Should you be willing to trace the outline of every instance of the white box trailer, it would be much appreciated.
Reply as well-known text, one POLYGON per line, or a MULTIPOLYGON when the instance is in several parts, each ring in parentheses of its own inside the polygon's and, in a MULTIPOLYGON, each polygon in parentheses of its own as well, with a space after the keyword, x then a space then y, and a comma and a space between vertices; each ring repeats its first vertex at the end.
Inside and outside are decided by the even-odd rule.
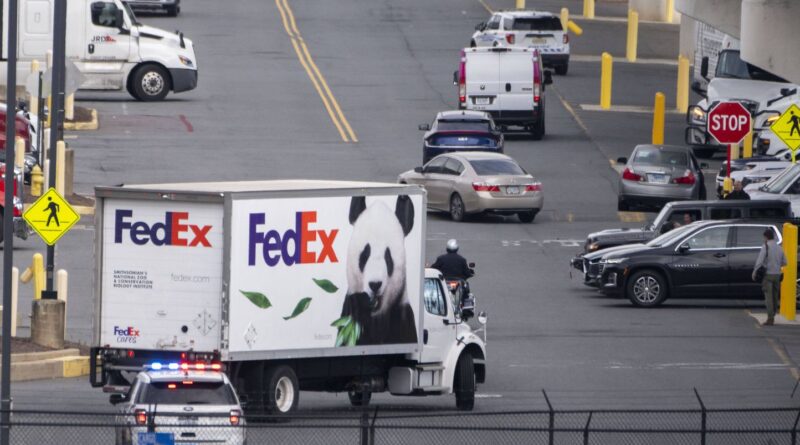
MULTIPOLYGON (((197 61, 192 41, 179 32, 173 33, 145 25, 138 21, 128 5, 120 0, 67 0, 66 58, 75 64, 83 77, 80 89, 93 90, 127 91, 135 98, 146 101, 161 100, 171 91, 180 92, 194 89, 198 81, 197 61)), ((18 63, 17 76, 19 85, 24 85, 34 59, 44 65, 47 51, 52 50, 54 14, 54 0, 18 0, 18 38, 17 51, 18 63)), ((0 0, 3 12, 2 55, 0 66, 0 79, 5 83, 7 70, 5 66, 8 56, 8 6, 6 1, 0 0)))
POLYGON ((296 406, 296 390, 348 392, 353 404, 364 404, 372 392, 387 391, 399 395, 455 394, 458 407, 471 410, 476 384, 485 381, 485 344, 466 322, 471 313, 463 312, 438 271, 424 268, 426 194, 421 187, 394 184, 293 180, 281 181, 140 185, 96 188, 96 335, 91 357, 91 384, 111 392, 126 392, 131 374, 151 366, 179 368, 183 363, 219 364, 225 369, 251 412, 289 412, 296 406))

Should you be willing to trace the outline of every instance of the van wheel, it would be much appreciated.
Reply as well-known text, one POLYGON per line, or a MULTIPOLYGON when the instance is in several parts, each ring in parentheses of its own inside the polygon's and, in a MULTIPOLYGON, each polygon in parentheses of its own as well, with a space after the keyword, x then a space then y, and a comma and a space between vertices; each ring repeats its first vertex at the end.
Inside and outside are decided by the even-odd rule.
POLYGON ((531 128, 531 135, 533 140, 541 140, 545 133, 545 118, 544 107, 544 103, 542 100, 542 112, 539 119, 531 128))
POLYGON ((625 200, 620 198, 619 200, 618 198, 618 211, 629 211, 630 209, 630 205, 625 200))
POLYGON ((565 63, 565 64, 557 66, 554 68, 557 75, 566 75, 568 71, 568 67, 569 67, 568 63, 565 63))
POLYGON ((290 413, 296 409, 299 401, 299 384, 295 373, 291 367, 283 365, 272 367, 267 369, 265 377, 266 390, 265 399, 265 407, 268 414, 273 414, 284 415, 290 413))
POLYGON ((159 65, 151 64, 141 65, 134 73, 132 82, 133 96, 140 101, 159 101, 164 99, 167 95, 171 88, 171 83, 170 78, 166 70, 159 65))
POLYGON ((653 270, 642 270, 634 273, 628 280, 626 287, 626 293, 628 298, 635 306, 642 307, 655 307, 661 304, 667 298, 668 290, 666 281, 661 274, 653 270))
POLYGON ((350 402, 352 406, 360 407, 369 405, 371 400, 372 392, 368 390, 361 391, 350 390, 348 393, 348 397, 350 402))
POLYGON ((452 220, 458 222, 463 221, 465 214, 465 209, 464 204, 462 199, 458 193, 454 193, 451 197, 450 202, 450 215, 452 220))
POLYGON ((476 383, 473 358, 470 353, 462 353, 457 362, 454 383, 454 390, 456 401, 456 406, 458 410, 471 411, 474 406, 476 383))

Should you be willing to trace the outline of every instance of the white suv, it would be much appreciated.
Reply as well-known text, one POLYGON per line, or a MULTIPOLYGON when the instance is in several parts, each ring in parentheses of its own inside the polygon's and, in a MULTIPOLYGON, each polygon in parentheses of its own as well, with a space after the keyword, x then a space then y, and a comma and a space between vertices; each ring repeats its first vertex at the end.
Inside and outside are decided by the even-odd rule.
POLYGON ((488 21, 479 23, 470 43, 470 47, 492 47, 517 46, 534 48, 538 49, 543 58, 544 66, 548 68, 553 68, 557 74, 564 75, 568 72, 570 49, 568 33, 564 30, 559 16, 549 12, 529 11, 507 11, 494 13, 488 21))

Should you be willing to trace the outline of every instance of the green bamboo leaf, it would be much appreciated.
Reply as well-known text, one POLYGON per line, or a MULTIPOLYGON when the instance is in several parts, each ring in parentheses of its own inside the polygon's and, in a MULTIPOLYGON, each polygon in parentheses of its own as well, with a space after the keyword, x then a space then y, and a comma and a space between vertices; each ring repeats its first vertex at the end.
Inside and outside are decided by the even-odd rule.
POLYGON ((290 316, 284 317, 283 316, 284 320, 288 320, 296 317, 305 311, 309 306, 312 299, 307 297, 300 300, 297 304, 294 310, 290 316))
POLYGON ((338 287, 333 284, 330 280, 324 279, 316 279, 312 278, 313 281, 321 288, 326 292, 329 293, 333 293, 337 291, 338 287))
POLYGON ((344 316, 332 322, 331 326, 339 328, 351 322, 351 317, 349 316, 344 316))
POLYGON ((335 344, 335 347, 339 347, 343 345, 345 341, 345 337, 343 331, 344 330, 340 328, 338 332, 335 344))
POLYGON ((353 338, 353 344, 354 344, 359 340, 361 333, 361 327, 359 323, 358 322, 354 322, 354 331, 352 336, 353 338))
POLYGON ((272 305, 268 298, 264 294, 257 292, 252 292, 244 291, 240 290, 240 293, 250 300, 253 304, 262 309, 266 309, 272 306, 272 305))

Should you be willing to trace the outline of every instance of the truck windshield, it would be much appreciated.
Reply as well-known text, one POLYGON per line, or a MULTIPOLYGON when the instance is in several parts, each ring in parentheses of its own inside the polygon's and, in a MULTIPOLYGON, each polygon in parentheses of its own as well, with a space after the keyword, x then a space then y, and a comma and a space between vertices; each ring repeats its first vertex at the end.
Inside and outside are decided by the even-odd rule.
POLYGON ((737 50, 725 50, 720 53, 715 73, 715 77, 778 82, 787 82, 786 80, 760 68, 743 61, 740 57, 740 52, 737 50))
POLYGON ((139 398, 138 403, 151 404, 170 404, 177 405, 196 404, 219 405, 236 405, 236 400, 229 386, 222 382, 199 382, 177 381, 175 382, 154 382, 145 386, 139 398))

